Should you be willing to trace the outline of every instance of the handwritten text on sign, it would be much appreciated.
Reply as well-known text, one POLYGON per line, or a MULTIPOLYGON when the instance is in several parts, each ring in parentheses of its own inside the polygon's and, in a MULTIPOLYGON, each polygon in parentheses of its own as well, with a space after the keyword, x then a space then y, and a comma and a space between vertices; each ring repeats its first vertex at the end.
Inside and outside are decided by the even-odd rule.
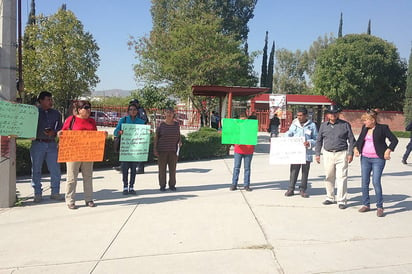
POLYGON ((106 133, 102 131, 94 131, 72 130, 65 130, 59 138, 59 143, 58 162, 98 162, 103 161, 104 151, 105 145, 106 133))
POLYGON ((306 164, 306 149, 303 143, 305 141, 304 137, 290 137, 286 138, 271 138, 270 151, 270 164, 306 164))
POLYGON ((37 129, 38 119, 39 112, 37 107, 31 105, 10 103, 10 102, 0 100, 0 135, 3 136, 15 135, 22 138, 35 138, 37 129))
POLYGON ((123 135, 121 135, 120 152, 119 161, 132 162, 143 162, 148 160, 148 156, 150 139, 150 125, 128 124, 122 124, 123 135))

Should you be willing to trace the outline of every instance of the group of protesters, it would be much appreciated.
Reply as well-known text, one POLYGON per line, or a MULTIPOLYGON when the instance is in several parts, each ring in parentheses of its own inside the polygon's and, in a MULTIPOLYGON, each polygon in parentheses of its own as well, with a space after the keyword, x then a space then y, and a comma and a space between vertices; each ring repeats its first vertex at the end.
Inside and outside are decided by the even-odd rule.
MULTIPOLYGON (((91 103, 86 100, 80 100, 73 102, 71 115, 62 123, 62 116, 57 110, 53 109, 52 93, 43 90, 37 97, 39 114, 36 138, 32 140, 30 151, 32 166, 32 177, 31 184, 34 190, 34 203, 40 203, 43 199, 43 192, 41 180, 41 173, 44 160, 50 173, 51 183, 51 191, 50 200, 65 200, 68 209, 78 209, 75 201, 77 181, 79 172, 82 172, 85 205, 89 207, 95 207, 96 205, 93 199, 93 161, 80 161, 66 162, 67 172, 66 193, 64 197, 60 192, 61 171, 58 161, 58 147, 55 139, 64 135, 66 130, 82 130, 97 131, 96 121, 90 117, 91 111, 91 103)), ((177 156, 176 151, 181 144, 179 123, 175 121, 174 109, 166 109, 166 119, 157 127, 154 145, 154 153, 158 158, 160 191, 166 191, 166 169, 169 168, 169 187, 172 191, 176 191, 176 170, 177 156)), ((123 135, 122 124, 147 124, 149 120, 144 109, 136 98, 129 102, 127 115, 120 120, 114 132, 115 137, 123 135)), ((122 161, 121 165, 123 188, 123 194, 136 194, 134 187, 136 174, 144 172, 144 162, 136 162, 122 161), (139 168, 143 171, 138 173, 139 168)))
MULTIPOLYGON (((361 172, 362 206, 358 212, 370 212, 370 199, 369 192, 370 178, 372 172, 372 182, 376 196, 377 217, 384 217, 383 200, 381 178, 386 160, 390 160, 390 155, 398 144, 398 140, 387 125, 378 123, 376 110, 369 110, 361 116, 363 127, 356 141, 349 123, 339 118, 339 108, 335 105, 331 105, 327 111, 327 120, 321 124, 318 132, 316 124, 308 118, 308 110, 303 107, 298 109, 296 117, 285 135, 287 137, 304 137, 303 145, 306 149, 306 162, 302 164, 291 164, 288 190, 284 193, 286 197, 294 196, 298 174, 302 169, 301 182, 299 188, 300 197, 308 198, 307 188, 310 165, 314 156, 317 163, 320 163, 320 156, 323 155, 323 163, 325 171, 326 200, 322 204, 327 205, 337 204, 339 209, 345 209, 347 205, 347 182, 348 164, 352 162, 353 156, 361 158, 361 172), (385 141, 389 139, 389 146, 385 141)), ((250 182, 250 168, 253 152, 253 146, 247 149, 240 150, 238 144, 234 151, 235 159, 232 184, 230 190, 236 190, 240 165, 238 158, 244 157, 245 161, 244 166, 245 170, 244 187, 246 191, 251 191, 250 182)), ((271 138, 277 136, 275 127, 279 125, 275 118, 270 123, 271 138)), ((402 162, 406 165, 406 159, 409 155, 404 155, 402 162)))
MULTIPOLYGON (((337 204, 339 209, 345 209, 347 201, 347 180, 348 164, 353 161, 353 156, 361 158, 362 196, 362 206, 358 211, 365 212, 370 210, 369 186, 371 174, 376 197, 377 217, 384 216, 381 176, 386 162, 397 145, 399 141, 386 125, 378 123, 377 117, 378 111, 370 110, 363 114, 361 118, 364 125, 356 141, 349 123, 339 118, 339 110, 336 105, 331 105, 327 111, 327 120, 320 125, 319 132, 315 123, 309 119, 307 109, 303 107, 298 109, 296 117, 284 137, 301 137, 305 139, 302 145, 306 148, 306 158, 304 163, 290 165, 289 186, 284 195, 288 197, 295 195, 296 184, 300 170, 302 170, 301 180, 299 188, 299 195, 304 198, 310 197, 307 192, 309 171, 313 156, 318 164, 322 153, 325 176, 326 199, 322 204, 327 205, 337 204), (385 141, 389 139, 389 146, 385 141), (335 186, 337 190, 335 196, 335 186)), ((76 209, 75 198, 78 173, 82 171, 85 205, 89 207, 96 207, 93 197, 93 186, 92 182, 93 162, 67 162, 67 180, 65 197, 60 192, 60 184, 61 176, 59 164, 57 160, 58 155, 56 137, 64 135, 65 130, 97 130, 95 119, 90 117, 91 105, 89 101, 80 100, 73 103, 73 114, 62 123, 61 114, 53 108, 52 93, 44 91, 38 95, 39 114, 36 138, 32 142, 30 150, 32 165, 32 186, 34 190, 34 202, 42 202, 41 170, 44 161, 46 161, 51 180, 51 194, 50 199, 59 200, 65 200, 69 209, 76 209)), ((158 159, 159 172, 158 176, 160 191, 165 191, 167 184, 167 169, 169 173, 168 185, 171 191, 176 191, 176 167, 179 149, 182 144, 180 134, 179 123, 175 121, 174 109, 170 108, 165 111, 165 121, 161 122, 157 128, 154 141, 154 154, 158 159)), ((242 159, 244 162, 244 187, 245 191, 251 191, 250 183, 251 163, 254 151, 254 145, 234 145, 234 166, 230 190, 237 190, 238 181, 242 159)), ((115 137, 123 134, 122 124, 145 124, 149 122, 145 111, 140 105, 138 100, 134 99, 128 105, 127 115, 120 119, 114 131, 115 137)), ((138 166, 143 163, 136 162, 122 161, 121 166, 123 189, 123 195, 136 194, 134 187, 138 166)), ((274 117, 270 124, 271 137, 278 137, 279 118, 274 117)), ((408 149, 401 162, 405 163, 409 154, 408 149)), ((247 119, 246 113, 242 113, 239 119, 247 119)), ((409 143, 407 148, 412 148, 409 143)))

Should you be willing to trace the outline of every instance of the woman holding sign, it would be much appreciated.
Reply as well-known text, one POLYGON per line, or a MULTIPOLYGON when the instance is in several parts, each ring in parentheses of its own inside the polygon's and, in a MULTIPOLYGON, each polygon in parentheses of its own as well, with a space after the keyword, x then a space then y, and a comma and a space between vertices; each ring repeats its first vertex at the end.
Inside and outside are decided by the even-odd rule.
MULTIPOLYGON (((123 195, 131 194, 135 195, 136 193, 134 189, 134 186, 138 162, 131 162, 127 161, 127 162, 123 161, 121 164, 122 175, 123 187, 123 195), (128 183, 128 178, 129 168, 130 170, 130 180, 128 183)), ((114 136, 118 137, 123 135, 122 124, 145 124, 145 120, 138 118, 138 107, 136 103, 131 103, 128 107, 128 114, 130 115, 124 117, 120 119, 114 131, 114 136)))
POLYGON ((160 191, 166 191, 166 168, 168 165, 169 175, 169 189, 172 191, 176 191, 176 168, 178 157, 179 149, 182 145, 181 140, 179 123, 174 120, 175 113, 173 108, 168 108, 165 113, 166 120, 157 127, 154 142, 154 155, 158 157, 158 161, 159 173, 158 177, 159 179, 160 191))
MULTIPOLYGON (((93 162, 66 162, 67 174, 66 195, 65 197, 67 205, 69 209, 76 209, 75 199, 77 180, 79 171, 81 170, 83 178, 84 197, 86 206, 95 207, 92 196, 93 194, 92 175, 93 171, 93 162)), ((73 115, 68 117, 63 124, 62 130, 81 130, 96 131, 97 129, 95 119, 90 118, 91 110, 91 105, 89 101, 80 100, 73 103, 73 115)), ((64 134, 61 130, 58 135, 60 136, 64 134)))

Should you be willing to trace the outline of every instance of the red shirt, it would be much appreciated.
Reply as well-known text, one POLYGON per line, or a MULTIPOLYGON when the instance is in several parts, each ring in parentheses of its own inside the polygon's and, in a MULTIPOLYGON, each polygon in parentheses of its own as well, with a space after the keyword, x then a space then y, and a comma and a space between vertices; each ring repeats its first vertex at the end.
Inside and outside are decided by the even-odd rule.
POLYGON ((239 145, 235 144, 234 147, 234 151, 235 153, 244 154, 253 154, 254 152, 254 145, 239 145))
MULTIPOLYGON (((95 120, 92 118, 83 119, 78 117, 75 117, 75 120, 72 126, 71 130, 92 130, 96 131, 97 129, 95 120)), ((72 122, 72 120, 74 116, 69 116, 65 121, 63 125, 62 130, 70 130, 70 126, 72 122)))

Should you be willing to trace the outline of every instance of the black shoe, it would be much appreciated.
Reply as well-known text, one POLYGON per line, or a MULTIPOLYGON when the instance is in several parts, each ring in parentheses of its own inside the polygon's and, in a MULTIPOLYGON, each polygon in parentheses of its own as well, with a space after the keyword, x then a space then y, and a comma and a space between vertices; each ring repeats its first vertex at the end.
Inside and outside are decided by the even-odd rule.
POLYGON ((292 190, 287 190, 284 195, 288 197, 289 197, 294 195, 294 191, 292 190))
POLYGON ((164 187, 160 187, 160 191, 164 192, 165 190, 166 192, 166 188, 164 187))
POLYGON ((172 191, 176 191, 177 190, 176 187, 172 186, 174 187, 170 187, 168 188, 172 191))
POLYGON ((136 174, 144 174, 144 169, 137 169, 136 174))
POLYGON ((127 189, 124 189, 122 193, 124 195, 128 195, 129 193, 127 189))
POLYGON ((300 193, 301 197, 306 198, 310 197, 309 196, 304 190, 300 190, 300 193))
POLYGON ((407 161, 406 160, 402 160, 402 164, 407 165, 407 161))
POLYGON ((336 202, 328 200, 324 200, 326 201, 322 202, 323 205, 329 205, 337 203, 336 202))
POLYGON ((134 195, 136 195, 136 191, 133 189, 129 189, 129 194, 134 195))
POLYGON ((244 190, 249 192, 253 190, 248 186, 243 188, 245 189, 244 190))
POLYGON ((338 205, 339 209, 346 209, 346 205, 344 204, 340 204, 338 205))
POLYGON ((231 185, 230 190, 232 191, 237 190, 237 186, 233 185, 231 185))

